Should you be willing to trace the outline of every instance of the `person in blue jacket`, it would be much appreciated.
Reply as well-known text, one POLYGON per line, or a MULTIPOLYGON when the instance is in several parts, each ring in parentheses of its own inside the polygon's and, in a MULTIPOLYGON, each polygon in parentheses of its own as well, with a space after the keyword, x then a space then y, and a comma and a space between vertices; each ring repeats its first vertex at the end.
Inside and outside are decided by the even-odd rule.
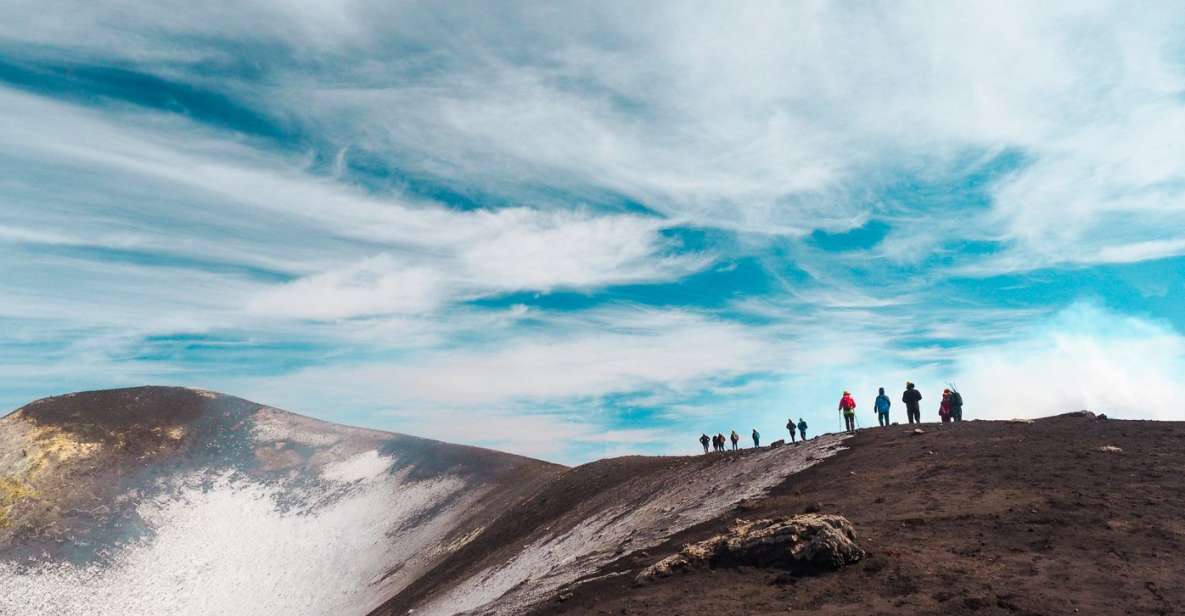
POLYGON ((880 426, 890 426, 890 418, 889 413, 891 405, 889 397, 885 394, 885 390, 882 386, 879 390, 879 394, 875 400, 874 409, 878 418, 878 422, 880 426))
POLYGON ((805 441, 807 438, 806 433, 808 426, 804 419, 800 417, 797 425, 799 432, 801 441, 805 441))
POLYGON ((755 427, 752 431, 752 437, 754 449, 760 447, 760 434, 755 427))

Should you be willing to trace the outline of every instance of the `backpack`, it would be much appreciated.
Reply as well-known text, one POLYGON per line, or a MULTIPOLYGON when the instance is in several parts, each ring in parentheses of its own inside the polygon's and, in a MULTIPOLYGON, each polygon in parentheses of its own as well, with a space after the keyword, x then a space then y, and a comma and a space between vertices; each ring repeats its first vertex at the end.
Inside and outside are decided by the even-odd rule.
POLYGON ((960 393, 952 390, 950 400, 950 405, 955 408, 961 408, 963 405, 963 400, 960 393))

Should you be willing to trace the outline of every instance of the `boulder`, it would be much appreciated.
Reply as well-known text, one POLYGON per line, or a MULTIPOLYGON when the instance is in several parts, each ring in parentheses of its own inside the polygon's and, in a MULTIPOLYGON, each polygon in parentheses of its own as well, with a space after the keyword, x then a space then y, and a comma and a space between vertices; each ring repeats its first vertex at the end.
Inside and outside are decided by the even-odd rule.
POLYGON ((777 448, 781 447, 785 445, 785 443, 784 439, 780 439, 775 441, 774 441, 768 446, 771 448, 777 448))
POLYGON ((700 542, 685 545, 680 552, 663 559, 642 571, 635 580, 640 584, 677 573, 710 567, 743 566, 780 568, 801 575, 834 570, 858 561, 864 556, 864 551, 856 545, 854 528, 844 516, 826 514, 802 514, 789 517, 746 521, 738 520, 724 533, 700 542))

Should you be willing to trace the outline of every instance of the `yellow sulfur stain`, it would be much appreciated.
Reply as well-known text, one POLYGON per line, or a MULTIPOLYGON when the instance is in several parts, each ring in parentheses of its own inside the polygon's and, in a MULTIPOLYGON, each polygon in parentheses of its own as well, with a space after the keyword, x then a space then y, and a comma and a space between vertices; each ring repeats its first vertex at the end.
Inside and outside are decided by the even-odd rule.
POLYGON ((100 443, 80 440, 72 434, 55 427, 35 427, 29 434, 29 438, 31 446, 29 453, 28 472, 32 473, 45 467, 52 467, 62 463, 91 457, 101 449, 100 443))
POLYGON ((25 485, 20 482, 8 477, 0 477, 0 529, 7 528, 11 525, 11 521, 9 517, 14 506, 21 500, 33 496, 33 491, 25 485))

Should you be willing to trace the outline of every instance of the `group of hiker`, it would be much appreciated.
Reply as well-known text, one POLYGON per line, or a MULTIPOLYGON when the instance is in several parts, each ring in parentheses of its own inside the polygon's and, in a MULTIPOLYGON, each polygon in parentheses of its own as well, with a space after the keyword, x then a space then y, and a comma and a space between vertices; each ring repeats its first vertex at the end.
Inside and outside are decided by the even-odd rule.
MULTIPOLYGON (((704 432, 699 439, 705 454, 709 453, 709 442, 714 452, 723 452, 728 450, 728 443, 731 442, 731 447, 734 451, 738 449, 740 437, 734 429, 728 437, 720 433, 710 437, 704 432)), ((790 433, 791 442, 796 442, 795 429, 796 427, 802 441, 806 440, 807 423, 801 417, 796 425, 791 418, 786 426, 790 433)), ((750 434, 754 448, 760 447, 761 435, 755 427, 750 434)))
MULTIPOLYGON (((952 386, 943 391, 938 413, 942 423, 962 421, 963 400, 961 394, 952 386)), ((921 423, 920 403, 922 395, 913 382, 906 382, 904 391, 901 398, 906 408, 908 424, 921 423)), ((730 441, 732 450, 738 450, 740 437, 734 429, 727 438, 722 432, 710 437, 704 432, 699 439, 705 454, 709 453, 709 443, 715 452, 726 452, 730 441)), ((839 402, 838 409, 843 418, 846 432, 855 432, 858 424, 855 412, 857 404, 850 392, 845 390, 839 402)), ((881 386, 873 405, 873 410, 877 417, 879 426, 883 427, 891 425, 890 416, 891 400, 885 393, 885 389, 881 386)), ((799 418, 798 423, 789 418, 786 425, 792 443, 798 440, 805 442, 808 426, 804 419, 799 418)), ((751 436, 754 449, 760 446, 760 434, 754 427, 751 436)))
MULTIPOLYGON (((704 449, 705 454, 709 452, 709 440, 713 451, 722 452, 728 450, 728 443, 731 442, 731 449, 735 451, 738 449, 740 437, 734 429, 728 437, 720 433, 710 437, 706 433, 702 434, 699 440, 704 449)), ((754 447, 760 447, 760 434, 755 427, 751 435, 754 447)))
MULTIPOLYGON (((943 391, 942 398, 939 407, 939 417, 943 423, 962 421, 963 400, 961 394, 952 386, 943 391)), ((921 423, 920 401, 922 400, 922 395, 913 382, 906 382, 905 390, 901 396, 906 407, 908 424, 921 423)), ((855 431, 857 424, 855 413, 856 403, 850 392, 845 390, 839 402, 838 409, 843 417, 846 431, 851 432, 855 431)), ((881 387, 874 403, 874 412, 877 416, 879 426, 887 426, 891 425, 890 416, 891 401, 885 393, 885 389, 881 387)))

